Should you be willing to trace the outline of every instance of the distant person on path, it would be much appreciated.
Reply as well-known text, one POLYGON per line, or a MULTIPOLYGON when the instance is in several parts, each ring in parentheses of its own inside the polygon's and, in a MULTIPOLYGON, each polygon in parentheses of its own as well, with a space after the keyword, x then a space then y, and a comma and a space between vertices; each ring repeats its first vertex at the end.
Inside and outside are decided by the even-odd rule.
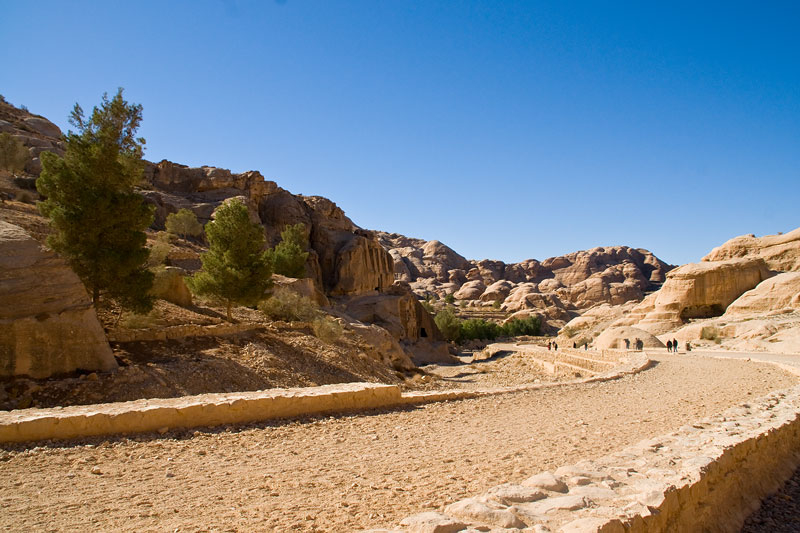
POLYGON ((678 341, 675 339, 673 339, 672 343, 673 347, 673 351, 674 353, 678 353, 678 341))
POLYGON ((585 351, 588 350, 588 342, 584 342, 584 349, 585 351))
POLYGON ((642 351, 643 349, 643 342, 641 339, 637 338, 635 343, 637 352, 638 351, 642 351))
POLYGON ((668 352, 672 352, 672 347, 673 345, 671 340, 668 340, 666 344, 666 345, 668 352))
POLYGON ((553 342, 553 347, 554 351, 557 351, 558 347, 557 343, 555 342, 553 342))
POLYGON ((686 352, 690 352, 691 350, 691 346, 689 341, 687 341, 686 344, 686 352))
POLYGON ((577 349, 577 343, 575 342, 573 342, 573 348, 576 349, 577 349))
POLYGON ((626 350, 630 349, 630 340, 626 338, 625 340, 624 338, 625 346, 626 350))
POLYGON ((550 340, 547 345, 548 350, 551 350, 551 346, 552 342, 550 340))

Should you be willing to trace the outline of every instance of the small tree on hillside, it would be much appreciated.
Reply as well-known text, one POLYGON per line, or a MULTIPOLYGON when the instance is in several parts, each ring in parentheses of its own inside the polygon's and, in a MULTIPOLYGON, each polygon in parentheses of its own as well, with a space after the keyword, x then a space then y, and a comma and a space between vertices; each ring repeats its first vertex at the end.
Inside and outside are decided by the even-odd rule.
POLYGON ((138 312, 148 312, 152 307, 152 299, 148 294, 154 275, 144 267, 149 255, 144 230, 152 223, 153 211, 134 190, 142 175, 144 164, 142 159, 144 139, 135 137, 142 115, 142 106, 124 101, 121 87, 111 101, 105 93, 100 106, 94 108, 88 120, 79 105, 75 105, 70 117, 70 123, 77 131, 67 133, 64 138, 66 150, 63 158, 49 152, 42 152, 41 157, 43 169, 35 186, 47 199, 38 205, 42 214, 50 219, 54 232, 48 239, 49 246, 64 256, 86 286, 94 303, 98 304, 102 295, 115 299, 122 307, 138 312))
POLYGON ((300 223, 293 225, 286 225, 281 234, 282 241, 269 252, 273 263, 274 272, 288 277, 299 278, 305 277, 305 266, 309 253, 305 251, 308 247, 308 240, 306 236, 304 224, 300 223))
POLYGON ((202 270, 187 280, 192 291, 199 295, 208 295, 225 300, 227 308, 227 320, 232 321, 231 310, 233 303, 245 305, 253 305, 263 298, 265 292, 271 285, 272 265, 268 254, 262 250, 265 241, 262 227, 250 221, 247 207, 237 199, 227 201, 217 210, 213 221, 206 224, 206 233, 209 244, 209 250, 201 256, 202 270))
POLYGON ((18 173, 22 171, 30 156, 28 149, 23 144, 23 143, 8 133, 2 133, 0 136, 0 169, 8 170, 14 173, 18 173))
POLYGON ((182 208, 176 213, 172 213, 167 216, 165 224, 167 232, 186 238, 188 236, 200 236, 203 232, 203 227, 198 220, 196 215, 190 209, 182 208))

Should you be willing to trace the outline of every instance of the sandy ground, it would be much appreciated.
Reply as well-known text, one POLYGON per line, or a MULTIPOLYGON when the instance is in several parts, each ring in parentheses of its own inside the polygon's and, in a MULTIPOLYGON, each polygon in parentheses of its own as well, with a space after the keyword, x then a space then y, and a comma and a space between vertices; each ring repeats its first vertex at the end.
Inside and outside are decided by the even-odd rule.
POLYGON ((432 509, 506 481, 519 481, 534 473, 588 457, 596 457, 720 411, 748 399, 794 384, 797 379, 770 366, 751 362, 680 356, 657 355, 658 365, 638 375, 607 383, 561 386, 551 389, 429 405, 424 407, 233 428, 52 445, 38 448, 6 447, 0 454, 0 529, 11 531, 343 531, 392 526, 409 514, 432 509))

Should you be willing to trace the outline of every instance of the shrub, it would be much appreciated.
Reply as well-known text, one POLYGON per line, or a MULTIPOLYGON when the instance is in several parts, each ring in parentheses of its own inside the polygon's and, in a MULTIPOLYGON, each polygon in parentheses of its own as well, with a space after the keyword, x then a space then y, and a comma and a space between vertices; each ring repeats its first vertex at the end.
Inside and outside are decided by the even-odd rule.
POLYGON ((453 293, 449 293, 445 295, 444 299, 445 303, 450 304, 454 304, 455 300, 454 294, 453 293))
POLYGON ((711 326, 707 327, 703 327, 701 331, 701 339, 715 341, 719 339, 719 331, 716 327, 711 326))
POLYGON ((433 306, 429 301, 425 300, 421 302, 421 304, 425 310, 432 314, 436 311, 435 310, 433 306))
POLYGON ((30 156, 28 149, 24 146, 22 142, 7 133, 0 134, 0 168, 11 171, 12 173, 21 172, 24 168, 30 156))
POLYGON ((271 297, 260 302, 258 306, 259 310, 268 317, 275 320, 296 321, 311 321, 319 315, 319 310, 317 304, 308 298, 301 295, 285 287, 279 287, 273 293, 271 297))
POLYGON ((541 318, 537 315, 532 315, 524 318, 515 318, 504 324, 501 328, 501 335, 510 337, 526 335, 537 336, 541 334, 541 318))
POLYGON ((160 316, 156 310, 153 310, 145 314, 133 313, 126 314, 119 322, 120 327, 127 329, 150 329, 158 326, 160 321, 160 316))
POLYGON ((343 328, 339 322, 331 317, 327 316, 322 316, 315 319, 312 325, 312 328, 316 337, 329 344, 335 343, 341 336, 343 332, 343 328))
POLYGON ((461 322, 461 333, 460 338, 462 341, 475 339, 486 340, 493 340, 502 334, 502 330, 499 324, 482 319, 469 319, 461 322))
POLYGON ((460 335, 461 331, 460 326, 461 322, 450 309, 445 309, 436 314, 434 320, 437 326, 445 338, 449 341, 458 342, 460 339, 460 335))
POLYGON ((183 237, 192 236, 200 236, 203 232, 203 227, 199 222, 195 214, 190 209, 182 208, 176 213, 169 214, 166 219, 165 224, 167 232, 183 237))
POLYGON ((171 249, 169 234, 164 232, 159 232, 154 243, 149 247, 150 253, 146 266, 150 268, 156 267, 162 265, 165 261, 171 249))

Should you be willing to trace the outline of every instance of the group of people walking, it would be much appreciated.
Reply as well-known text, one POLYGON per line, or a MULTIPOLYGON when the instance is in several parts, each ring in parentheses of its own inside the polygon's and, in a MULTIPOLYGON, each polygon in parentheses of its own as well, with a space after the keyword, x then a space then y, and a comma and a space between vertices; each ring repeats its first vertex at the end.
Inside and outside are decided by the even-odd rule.
POLYGON ((668 352, 677 353, 678 353, 678 346, 679 348, 678 341, 675 339, 671 340, 668 340, 666 344, 668 352))

